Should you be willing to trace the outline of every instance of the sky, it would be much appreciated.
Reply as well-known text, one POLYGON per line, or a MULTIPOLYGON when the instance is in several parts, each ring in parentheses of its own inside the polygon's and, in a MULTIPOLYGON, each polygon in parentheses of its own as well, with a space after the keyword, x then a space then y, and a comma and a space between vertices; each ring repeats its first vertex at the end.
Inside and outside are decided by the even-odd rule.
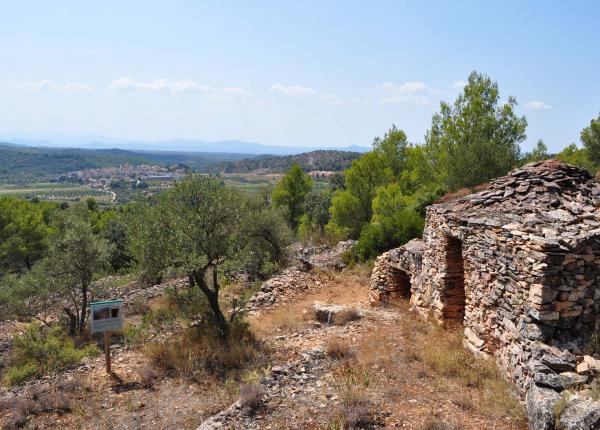
POLYGON ((3 1, 0 19, 0 138, 57 135, 97 135, 134 140, 198 139, 212 141, 236 139, 268 145, 338 147, 353 145, 367 146, 393 124, 405 131, 411 142, 421 143, 441 100, 453 102, 473 69, 486 74, 498 83, 502 101, 513 95, 519 103, 517 112, 528 117, 526 151, 542 138, 552 152, 578 140, 581 129, 600 113, 600 2, 596 1, 355 1, 106 1, 21 1, 3 1))

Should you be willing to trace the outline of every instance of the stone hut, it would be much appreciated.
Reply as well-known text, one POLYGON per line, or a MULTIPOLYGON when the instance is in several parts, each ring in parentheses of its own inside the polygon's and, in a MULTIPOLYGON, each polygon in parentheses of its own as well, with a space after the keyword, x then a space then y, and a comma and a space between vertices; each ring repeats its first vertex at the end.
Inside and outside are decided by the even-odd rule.
POLYGON ((575 370, 576 356, 583 353, 600 310, 600 184, 586 171, 555 160, 529 164, 493 181, 480 191, 455 200, 433 205, 427 209, 425 229, 422 240, 414 240, 402 247, 389 251, 378 258, 372 275, 370 299, 373 306, 407 297, 413 310, 427 316, 431 315, 441 322, 456 321, 464 326, 464 345, 477 354, 494 356, 524 395, 534 380, 544 386, 545 375, 556 375, 575 370))

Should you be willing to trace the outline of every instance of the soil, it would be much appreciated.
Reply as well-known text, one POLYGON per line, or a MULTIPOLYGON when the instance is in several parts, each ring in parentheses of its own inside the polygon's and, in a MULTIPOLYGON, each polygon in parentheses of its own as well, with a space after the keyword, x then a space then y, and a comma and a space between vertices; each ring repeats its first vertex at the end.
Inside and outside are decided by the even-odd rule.
MULTIPOLYGON (((251 317, 252 326, 271 349, 270 363, 262 371, 262 379, 268 389, 263 405, 254 415, 242 410, 222 428, 247 429, 334 429, 343 426, 343 408, 350 390, 368 403, 370 412, 364 428, 441 429, 526 429, 521 417, 494 407, 480 388, 463 386, 438 374, 426 364, 415 359, 415 346, 402 328, 414 318, 405 308, 369 308, 368 303, 368 275, 346 272, 317 271, 321 281, 319 288, 307 288, 303 294, 291 294, 290 299, 272 310, 260 311, 251 317), (357 310, 361 318, 339 324, 326 325, 313 320, 313 303, 339 304, 357 310), (334 340, 348 346, 348 358, 336 359, 326 353, 334 340), (296 324, 278 325, 282 313, 295 320, 296 324), (438 423, 447 427, 432 427, 432 423, 438 423)), ((214 414, 226 409, 237 400, 237 384, 209 375, 193 382, 158 374, 152 389, 143 385, 138 371, 152 367, 141 348, 131 349, 113 345, 113 376, 106 375, 103 355, 88 360, 80 367, 17 389, 0 391, 0 424, 6 425, 17 411, 19 404, 34 390, 45 389, 50 390, 71 385, 72 411, 63 413, 46 412, 29 416, 25 428, 46 429, 64 428, 85 429, 194 429, 214 414)))

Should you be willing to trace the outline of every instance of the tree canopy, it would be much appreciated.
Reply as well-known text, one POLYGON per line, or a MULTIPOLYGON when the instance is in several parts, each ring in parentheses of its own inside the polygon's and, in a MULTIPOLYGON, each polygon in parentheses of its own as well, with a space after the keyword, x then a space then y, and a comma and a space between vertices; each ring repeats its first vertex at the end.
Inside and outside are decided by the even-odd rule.
POLYGON ((300 218, 304 211, 304 201, 306 196, 313 187, 313 180, 301 169, 299 165, 294 163, 290 169, 286 174, 278 183, 273 191, 272 197, 274 205, 277 207, 285 208, 286 212, 286 217, 291 228, 295 231, 298 227, 300 218))
POLYGON ((160 196, 155 202, 143 202, 133 213, 130 223, 139 226, 131 230, 132 249, 141 270, 157 275, 169 267, 179 268, 187 274, 190 289, 198 289, 205 297, 212 312, 212 320, 221 339, 228 339, 230 324, 236 316, 232 313, 228 319, 222 311, 219 301, 221 282, 219 278, 221 274, 241 269, 251 260, 256 264, 256 258, 268 260, 273 263, 281 262, 285 256, 284 249, 287 244, 287 234, 280 217, 261 206, 248 201, 238 190, 224 185, 216 179, 196 176, 183 180, 160 196))
POLYGON ((453 104, 442 102, 438 113, 434 114, 431 127, 425 137, 425 148, 431 161, 438 180, 450 191, 455 191, 461 188, 470 187, 484 183, 491 179, 505 174, 519 163, 520 149, 519 145, 526 137, 525 131, 527 124, 525 117, 519 117, 513 112, 517 103, 515 97, 509 96, 505 103, 500 103, 500 95, 497 83, 492 81, 488 76, 472 71, 465 87, 453 104))
POLYGON ((600 163, 600 115, 596 118, 591 120, 590 125, 582 130, 580 137, 585 149, 586 149, 589 157, 592 162, 596 163, 600 163))

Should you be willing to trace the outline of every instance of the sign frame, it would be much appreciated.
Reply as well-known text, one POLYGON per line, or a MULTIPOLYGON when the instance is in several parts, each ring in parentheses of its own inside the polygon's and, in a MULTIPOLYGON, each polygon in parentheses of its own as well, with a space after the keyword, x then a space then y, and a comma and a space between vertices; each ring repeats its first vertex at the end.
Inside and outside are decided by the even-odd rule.
POLYGON ((114 300, 95 301, 90 303, 90 326, 92 334, 108 331, 118 331, 122 329, 124 324, 123 307, 124 301, 120 299, 114 300))
POLYGON ((90 303, 90 326, 92 334, 102 332, 104 336, 104 346, 106 369, 107 374, 112 374, 111 366, 110 345, 110 335, 112 331, 122 330, 124 321, 123 308, 124 301, 121 299, 113 300, 95 301, 90 303))

